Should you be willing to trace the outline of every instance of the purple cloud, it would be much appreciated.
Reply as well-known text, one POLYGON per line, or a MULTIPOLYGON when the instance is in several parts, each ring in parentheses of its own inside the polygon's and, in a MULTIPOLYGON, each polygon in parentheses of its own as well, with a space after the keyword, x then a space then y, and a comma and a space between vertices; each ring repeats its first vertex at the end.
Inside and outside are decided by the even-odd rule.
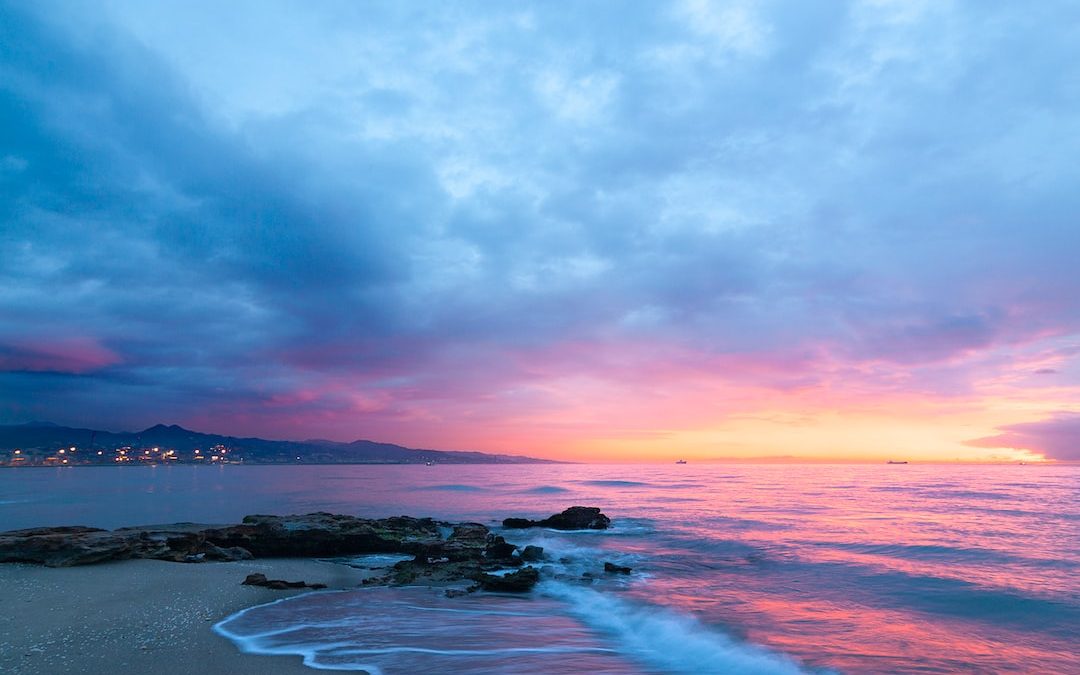
POLYGON ((1066 461, 1080 461, 1080 412, 1059 412, 1044 420, 1011 425, 1000 428, 1001 434, 969 441, 967 444, 975 447, 1024 449, 1041 453, 1049 458, 1066 461))
MULTIPOLYGON (((506 417, 536 403, 533 384, 582 377, 630 391, 672 388, 687 380, 788 391, 821 388, 872 402, 875 396, 964 397, 1009 368, 1012 351, 1041 340, 1080 335, 1077 274, 1080 133, 1070 87, 1080 72, 1065 6, 1014 7, 1007 4, 928 5, 892 18, 838 3, 748 8, 742 33, 709 40, 671 4, 463 5, 417 13, 411 3, 260 7, 257 31, 235 32, 254 18, 245 4, 109 2, 106 9, 74 2, 54 10, 0 1, 0 423, 30 418, 134 428, 161 421, 215 420, 218 430, 288 421, 299 435, 318 435, 331 423, 343 439, 391 419, 453 419, 459 409, 506 417), (84 345, 49 346, 63 335, 82 336, 84 345)), ((1072 355, 1039 367, 1059 371, 1029 386, 1071 387, 1080 383, 1072 355)))

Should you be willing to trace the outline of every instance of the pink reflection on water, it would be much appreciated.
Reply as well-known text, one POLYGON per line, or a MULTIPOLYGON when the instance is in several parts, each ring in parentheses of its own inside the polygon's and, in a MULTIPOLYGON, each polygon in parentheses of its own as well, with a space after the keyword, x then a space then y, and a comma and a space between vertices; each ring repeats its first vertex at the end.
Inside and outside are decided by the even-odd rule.
POLYGON ((0 489, 10 503, 0 505, 0 517, 10 527, 71 523, 74 512, 82 524, 112 527, 147 521, 229 522, 253 512, 286 513, 325 510, 369 516, 422 515, 495 524, 507 515, 544 516, 574 504, 598 505, 616 520, 610 533, 514 533, 507 536, 518 544, 537 539, 557 556, 560 545, 595 566, 611 558, 635 567, 626 587, 610 590, 642 603, 672 607, 715 627, 797 657, 809 664, 854 672, 1080 672, 1074 635, 1080 634, 1080 549, 1076 545, 1080 511, 1080 467, 1045 466, 693 465, 680 466, 603 465, 465 466, 166 467, 126 470, 89 470, 85 473, 60 471, 0 472, 0 489))

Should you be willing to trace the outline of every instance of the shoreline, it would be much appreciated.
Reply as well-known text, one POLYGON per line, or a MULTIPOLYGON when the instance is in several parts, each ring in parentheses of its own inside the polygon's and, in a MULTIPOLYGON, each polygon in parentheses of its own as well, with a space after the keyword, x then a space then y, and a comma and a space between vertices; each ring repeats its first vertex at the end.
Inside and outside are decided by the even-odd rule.
POLYGON ((216 623, 243 609, 304 593, 311 589, 276 590, 240 584, 249 573, 262 573, 269 577, 325 584, 328 590, 353 589, 375 573, 344 565, 303 558, 264 558, 246 561, 187 564, 141 558, 74 567, 54 568, 13 562, 0 565, 0 598, 7 610, 0 615, 0 672, 22 675, 51 675, 60 672, 177 675, 199 672, 226 672, 238 675, 263 675, 267 673, 312 673, 299 656, 245 655, 234 642, 212 630, 216 623))

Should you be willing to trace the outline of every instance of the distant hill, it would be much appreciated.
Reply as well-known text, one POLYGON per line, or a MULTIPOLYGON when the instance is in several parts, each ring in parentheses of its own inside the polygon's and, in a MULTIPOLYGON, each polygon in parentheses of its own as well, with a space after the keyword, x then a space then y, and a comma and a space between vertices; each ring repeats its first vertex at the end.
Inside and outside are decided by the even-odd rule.
POLYGON ((431 462, 448 464, 511 463, 556 463, 548 460, 519 456, 474 452, 415 449, 393 444, 362 440, 345 443, 326 440, 284 441, 205 434, 174 425, 159 424, 139 432, 116 432, 58 426, 45 421, 16 425, 0 425, 0 451, 12 451, 18 447, 32 455, 55 452, 58 448, 74 446, 86 450, 104 450, 110 453, 120 447, 173 449, 184 458, 190 458, 196 449, 206 452, 215 446, 226 446, 231 453, 230 458, 248 463, 290 463, 327 464, 370 463, 424 463, 431 462))

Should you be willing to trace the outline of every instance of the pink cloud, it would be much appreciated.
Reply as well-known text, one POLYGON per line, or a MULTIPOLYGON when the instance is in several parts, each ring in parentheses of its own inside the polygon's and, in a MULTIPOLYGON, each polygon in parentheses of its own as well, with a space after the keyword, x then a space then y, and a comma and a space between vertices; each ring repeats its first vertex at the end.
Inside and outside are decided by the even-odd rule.
POLYGON ((21 342, 11 342, 0 345, 0 371, 47 372, 81 374, 98 370, 121 362, 122 358, 116 353, 104 346, 96 338, 82 337, 39 340, 32 344, 21 342))
POLYGON ((1068 461, 1080 461, 1080 412, 1059 412, 1044 420, 1006 426, 999 429, 1002 433, 992 436, 967 441, 967 445, 976 447, 1025 449, 1041 453, 1050 458, 1068 461))

